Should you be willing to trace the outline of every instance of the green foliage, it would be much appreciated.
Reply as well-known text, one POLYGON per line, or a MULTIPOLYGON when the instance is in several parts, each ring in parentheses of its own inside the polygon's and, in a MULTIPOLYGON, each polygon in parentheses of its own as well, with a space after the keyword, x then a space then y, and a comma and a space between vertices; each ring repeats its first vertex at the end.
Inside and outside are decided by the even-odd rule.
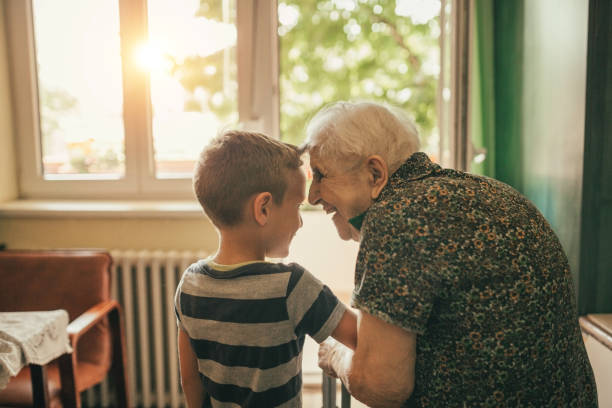
MULTIPOLYGON (((51 146, 53 142, 63 138, 63 130, 60 123, 61 119, 77 112, 78 100, 65 90, 57 89, 50 89, 40 84, 40 98, 41 126, 43 149, 43 156, 52 150, 51 146)), ((118 153, 111 149, 103 151, 97 147, 93 139, 89 139, 76 143, 67 143, 66 147, 69 157, 68 161, 71 171, 79 174, 96 173, 115 173, 122 164, 123 160, 118 153)))
MULTIPOLYGON (((312 115, 323 106, 334 101, 367 99, 387 102, 403 108, 412 115, 420 130, 423 145, 427 145, 427 139, 434 136, 436 125, 436 98, 439 55, 439 23, 437 17, 423 24, 414 24, 411 18, 395 15, 396 0, 279 0, 279 16, 285 12, 294 17, 279 22, 281 138, 297 145, 303 140, 305 125, 312 115)), ((213 111, 223 122, 235 111, 237 83, 223 78, 223 69, 230 70, 230 77, 235 79, 235 50, 232 50, 231 64, 225 67, 223 51, 204 58, 193 57, 179 63, 174 61, 173 75, 179 79, 184 88, 193 94, 199 89, 209 96, 205 105, 190 99, 185 106, 186 110, 213 111), (206 66, 214 66, 218 68, 214 75, 206 72, 206 66), (222 95, 213 104, 210 95, 222 95)), ((221 0, 201 0, 201 7, 195 15, 221 20, 221 0)))
POLYGON ((43 136, 43 149, 46 150, 54 135, 60 130, 59 117, 74 111, 77 105, 77 100, 66 91, 55 89, 49 89, 42 84, 40 86, 40 99, 39 103, 41 114, 41 131, 43 136))
POLYGON ((73 170, 78 174, 97 173, 115 173, 121 164, 121 161, 115 151, 109 149, 104 152, 95 152, 95 154, 85 154, 78 149, 70 150, 70 157, 69 162, 73 170))
POLYGON ((224 76, 228 78, 235 78, 237 69, 235 63, 231 63, 228 67, 224 66, 225 52, 229 52, 230 61, 235 61, 235 50, 221 51, 205 57, 194 56, 186 58, 180 63, 171 57, 167 57, 172 64, 171 73, 192 96, 185 104, 184 111, 212 111, 224 121, 236 110, 237 102, 237 85, 235 81, 228 81, 224 76), (204 101, 198 101, 194 95, 198 89, 203 90, 205 94, 204 101))
POLYGON ((221 20, 222 16, 222 1, 216 0, 201 0, 199 9, 196 13, 196 16, 203 17, 214 20, 221 20))
POLYGON ((333 101, 367 99, 387 102, 402 107, 413 116, 422 133, 422 138, 429 138, 436 125, 436 106, 437 72, 427 73, 422 69, 425 62, 438 61, 438 20, 434 19, 425 24, 413 24, 409 17, 402 17, 395 14, 396 0, 358 1, 341 10, 342 2, 329 0, 284 0, 278 7, 290 7, 299 12, 298 23, 291 27, 280 27, 281 36, 280 49, 281 73, 281 132, 283 139, 296 144, 303 139, 305 125, 311 116, 323 106, 333 101))

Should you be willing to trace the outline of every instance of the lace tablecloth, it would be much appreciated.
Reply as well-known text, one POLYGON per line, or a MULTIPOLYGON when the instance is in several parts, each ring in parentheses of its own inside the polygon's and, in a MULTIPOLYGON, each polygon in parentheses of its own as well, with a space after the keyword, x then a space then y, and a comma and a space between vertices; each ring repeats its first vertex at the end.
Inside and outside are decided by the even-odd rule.
POLYGON ((30 364, 44 365, 63 354, 71 352, 67 331, 68 319, 68 313, 62 309, 50 311, 22 312, 0 312, 0 390, 6 387, 11 377, 16 375, 25 365, 30 364))

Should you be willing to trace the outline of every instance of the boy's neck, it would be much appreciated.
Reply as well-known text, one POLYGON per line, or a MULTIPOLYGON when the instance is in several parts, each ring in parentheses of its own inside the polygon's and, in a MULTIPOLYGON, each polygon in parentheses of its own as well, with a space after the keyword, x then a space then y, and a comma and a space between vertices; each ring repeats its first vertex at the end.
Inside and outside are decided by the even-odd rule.
POLYGON ((219 248, 213 260, 217 264, 230 265, 253 261, 265 261, 265 249, 260 246, 261 241, 253 231, 247 231, 243 228, 236 228, 234 229, 224 229, 220 231, 220 238, 219 248))

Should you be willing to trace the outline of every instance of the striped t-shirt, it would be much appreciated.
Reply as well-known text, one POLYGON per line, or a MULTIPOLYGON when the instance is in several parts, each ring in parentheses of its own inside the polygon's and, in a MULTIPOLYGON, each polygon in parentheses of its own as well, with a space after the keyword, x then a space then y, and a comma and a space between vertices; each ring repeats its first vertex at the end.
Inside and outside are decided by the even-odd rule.
POLYGON ((333 332, 345 312, 346 308, 325 285, 302 267, 293 263, 288 265, 263 262, 256 262, 221 271, 208 260, 201 260, 187 268, 177 288, 175 299, 175 308, 179 325, 188 335, 197 358, 200 375, 213 407, 301 407, 302 366, 302 351, 306 334, 310 335, 316 342, 321 342, 333 332))

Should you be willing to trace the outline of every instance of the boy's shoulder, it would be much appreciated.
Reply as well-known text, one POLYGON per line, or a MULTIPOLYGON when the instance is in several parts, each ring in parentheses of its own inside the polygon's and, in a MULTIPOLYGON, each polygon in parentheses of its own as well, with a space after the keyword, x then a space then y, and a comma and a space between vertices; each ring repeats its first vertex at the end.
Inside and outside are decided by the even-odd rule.
POLYGON ((191 295, 202 297, 235 297, 248 292, 251 297, 271 298, 281 298, 288 297, 294 290, 299 282, 310 282, 307 286, 313 285, 317 286, 318 280, 303 267, 296 263, 268 262, 254 262, 228 270, 219 270, 212 266, 218 266, 210 263, 210 259, 203 259, 192 264, 185 270, 177 287, 177 293, 187 293, 191 295))
POLYGON ((185 286, 194 288, 213 285, 214 286, 230 284, 248 291, 249 285, 266 285, 281 286, 285 287, 287 296, 301 279, 305 277, 307 281, 318 281, 315 277, 302 266, 296 263, 269 262, 265 261, 250 263, 233 268, 224 270, 217 265, 208 258, 195 262, 185 269, 180 281, 177 289, 182 290, 185 286))

